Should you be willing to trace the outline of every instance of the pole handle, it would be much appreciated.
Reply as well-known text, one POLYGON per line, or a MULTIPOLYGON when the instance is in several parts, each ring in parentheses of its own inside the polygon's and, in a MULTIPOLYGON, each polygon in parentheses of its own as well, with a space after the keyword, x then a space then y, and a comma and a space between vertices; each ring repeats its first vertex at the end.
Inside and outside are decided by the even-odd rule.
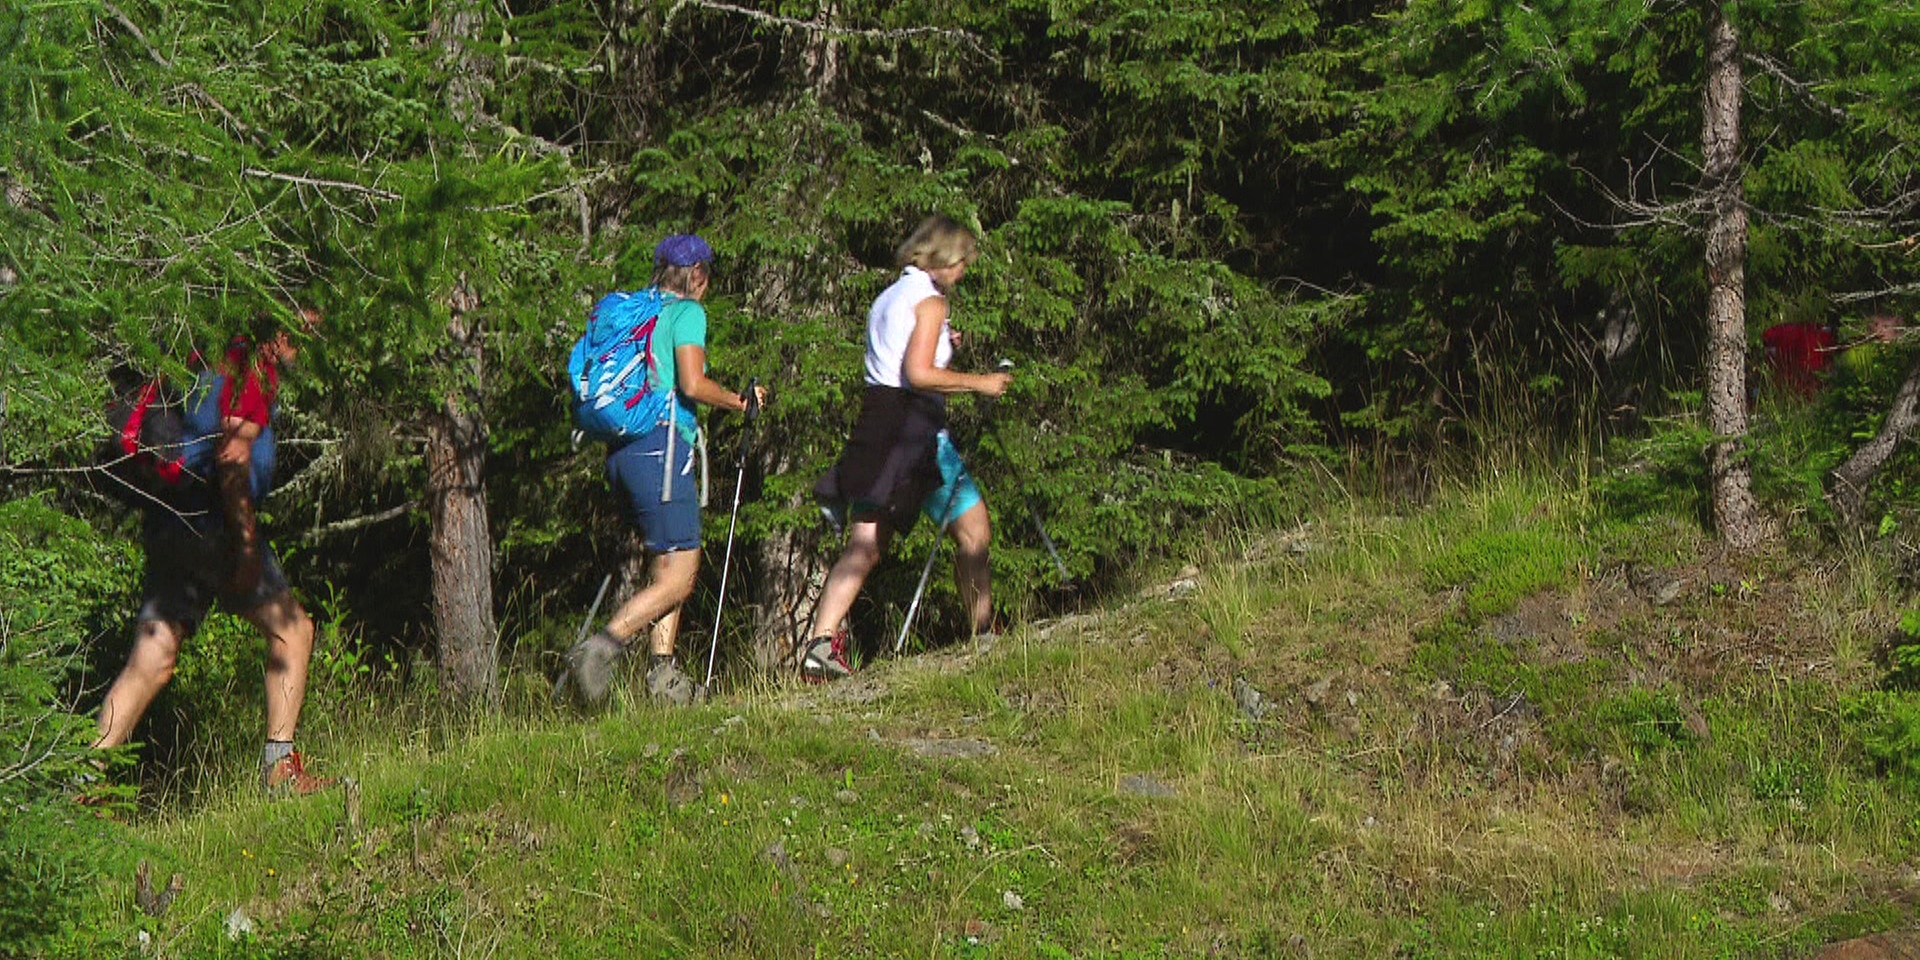
POLYGON ((746 405, 744 412, 745 418, 750 421, 756 418, 761 410, 758 395, 758 377, 751 377, 746 390, 740 395, 746 405))

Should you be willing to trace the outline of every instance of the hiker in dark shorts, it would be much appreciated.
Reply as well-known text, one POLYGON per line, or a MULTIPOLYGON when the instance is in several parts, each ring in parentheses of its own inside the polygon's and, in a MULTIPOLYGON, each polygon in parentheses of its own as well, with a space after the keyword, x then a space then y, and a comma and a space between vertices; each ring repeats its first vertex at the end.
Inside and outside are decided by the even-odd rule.
POLYGON ((991 528, 986 505, 945 429, 947 394, 964 393, 1000 397, 1009 382, 1009 373, 964 373, 948 369, 957 336, 951 328, 947 296, 978 252, 974 233, 942 215, 925 219, 895 252, 903 272, 871 305, 867 329, 866 386, 860 416, 838 462, 816 483, 814 491, 832 515, 849 520, 848 543, 828 575, 807 639, 793 651, 801 677, 813 683, 834 680, 850 675, 844 622, 864 582, 878 562, 895 532, 908 529, 922 511, 956 540, 956 581, 962 605, 975 633, 989 631, 992 621, 989 551, 991 528))
MULTIPOLYGON (((252 337, 235 337, 227 347, 216 376, 202 376, 186 418, 191 435, 212 437, 212 475, 177 509, 156 504, 144 510, 145 569, 134 644, 124 668, 109 689, 99 711, 96 748, 112 748, 129 742, 142 716, 173 675, 180 648, 216 603, 253 624, 266 640, 265 684, 266 738, 259 763, 263 789, 308 794, 334 782, 309 774, 293 742, 303 703, 315 629, 312 620, 295 599, 274 554, 256 526, 255 507, 271 488, 276 448, 272 425, 280 370, 294 361, 299 349, 292 333, 265 321, 252 337)), ((321 321, 318 312, 300 310, 302 336, 313 334, 321 321)))
MULTIPOLYGON (((596 707, 606 700, 618 661, 645 631, 651 653, 646 685, 655 701, 683 705, 692 702, 698 688, 673 657, 678 608, 693 592, 700 558, 702 478, 693 471, 699 440, 691 403, 738 411, 748 410, 748 397, 728 390, 707 376, 707 318, 701 302, 710 285, 713 252, 705 240, 694 234, 675 234, 656 246, 652 286, 669 295, 652 332, 651 355, 662 385, 671 384, 675 394, 665 419, 649 432, 614 443, 607 459, 607 477, 642 535, 650 557, 650 582, 617 609, 605 628, 582 640, 567 653, 567 668, 556 687, 556 693, 570 692, 583 704, 596 707)), ((765 389, 755 386, 755 403, 764 402, 765 389)))

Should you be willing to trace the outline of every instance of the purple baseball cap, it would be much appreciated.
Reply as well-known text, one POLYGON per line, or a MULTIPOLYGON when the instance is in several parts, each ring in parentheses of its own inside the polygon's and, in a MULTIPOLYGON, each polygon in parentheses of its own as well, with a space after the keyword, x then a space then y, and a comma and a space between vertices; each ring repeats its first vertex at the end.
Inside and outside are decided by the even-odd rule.
POLYGON ((661 241, 656 247, 654 261, 656 266, 686 267, 712 261, 713 251, 707 242, 696 234, 674 234, 661 241))

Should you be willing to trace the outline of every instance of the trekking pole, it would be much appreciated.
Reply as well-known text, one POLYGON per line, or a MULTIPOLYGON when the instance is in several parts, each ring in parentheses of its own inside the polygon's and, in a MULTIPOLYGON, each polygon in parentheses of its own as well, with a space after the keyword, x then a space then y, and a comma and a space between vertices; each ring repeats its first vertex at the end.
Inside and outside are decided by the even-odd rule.
MULTIPOLYGON (((1071 582, 1071 576, 1058 551, 1043 524, 1039 513, 1028 491, 1023 475, 1000 434, 995 419, 988 417, 987 427, 1006 459, 1029 519, 1041 540, 1063 583, 1071 582)), ((1012 370, 1013 362, 1008 359, 1002 359, 996 367, 1003 372, 1012 370)))
MULTIPOLYGON (((961 481, 971 476, 964 459, 958 456, 958 444, 954 450, 960 464, 947 499, 936 522, 940 524, 935 533, 935 538, 924 565, 903 622, 902 627, 893 647, 893 652, 897 654, 901 652, 922 599, 947 525, 951 522, 948 516, 961 488, 961 481)), ((983 417, 990 422, 995 408, 994 397, 983 397, 983 417)), ((1003 361, 1002 371, 1010 365, 1010 361, 1003 361)))
POLYGON ((746 401, 745 420, 736 457, 737 475, 730 516, 718 597, 714 614, 708 662, 703 688, 710 686, 714 674, 718 639, 724 609, 729 571, 746 464, 750 428, 759 411, 757 377, 750 379, 745 395, 746 401))
MULTIPOLYGON (((903 622, 901 630, 893 646, 893 653, 901 653, 926 589, 934 562, 938 554, 946 524, 942 523, 935 531, 935 538, 928 554, 903 622)), ((963 459, 961 467, 954 480, 953 486, 937 521, 946 521, 959 492, 961 480, 969 476, 963 459)))
POLYGON ((561 701, 567 694, 572 673, 570 664, 572 651, 577 650, 586 639, 595 616, 610 587, 614 575, 608 574, 603 579, 577 634, 575 646, 569 651, 568 663, 564 664, 560 674, 554 684, 553 697, 556 702, 561 701))
POLYGON ((576 637, 576 646, 585 640, 595 616, 610 586, 613 575, 609 574, 604 577, 586 616, 581 625, 576 637))

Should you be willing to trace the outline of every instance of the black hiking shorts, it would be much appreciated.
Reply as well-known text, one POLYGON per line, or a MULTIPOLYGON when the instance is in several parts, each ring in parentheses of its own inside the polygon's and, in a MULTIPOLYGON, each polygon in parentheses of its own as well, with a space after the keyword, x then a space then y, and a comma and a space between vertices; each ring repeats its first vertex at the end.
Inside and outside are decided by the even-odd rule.
POLYGON ((287 593, 290 586, 270 546, 261 544, 262 573, 253 591, 235 595, 226 589, 235 568, 234 550, 224 529, 204 531, 178 524, 151 525, 143 538, 146 555, 139 620, 180 623, 189 633, 201 622, 216 602, 229 612, 244 615, 287 593))

